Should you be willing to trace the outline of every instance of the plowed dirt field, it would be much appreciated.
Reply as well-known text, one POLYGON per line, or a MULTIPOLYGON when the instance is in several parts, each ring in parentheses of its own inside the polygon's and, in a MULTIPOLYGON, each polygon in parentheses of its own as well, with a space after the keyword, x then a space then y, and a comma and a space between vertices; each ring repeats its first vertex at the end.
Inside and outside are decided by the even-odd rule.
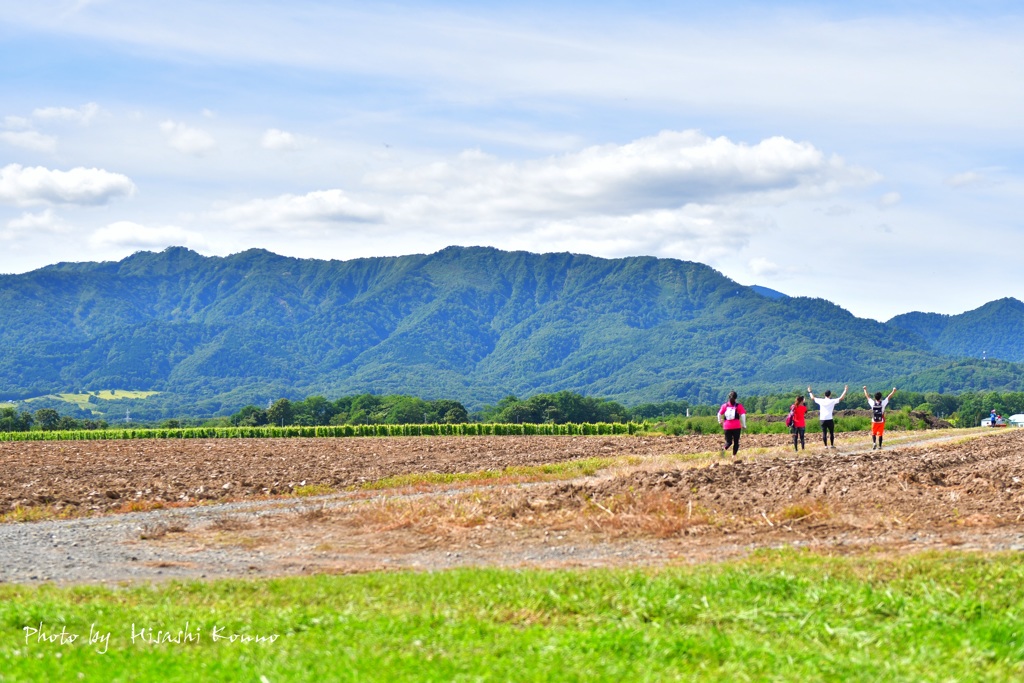
MULTIPOLYGON (((43 505, 104 511, 123 508, 127 502, 206 501, 292 493, 296 488, 317 486, 342 489, 393 476, 415 473, 460 473, 555 463, 601 456, 651 456, 678 453, 696 453, 720 448, 721 437, 713 434, 675 437, 411 437, 309 439, 212 439, 39 442, 0 442, 0 511, 43 505)), ((743 448, 761 448, 786 443, 785 435, 755 435, 743 437, 743 448)))
POLYGON ((366 571, 400 567, 434 569, 462 566, 603 566, 715 561, 770 547, 805 547, 821 552, 905 552, 954 547, 975 550, 1024 550, 1024 431, 947 431, 889 434, 885 451, 872 451, 867 434, 843 434, 836 452, 810 440, 808 450, 794 453, 785 435, 745 436, 740 457, 719 458, 720 437, 492 437, 374 439, 102 442, 0 444, 0 493, 3 504, 55 511, 62 504, 81 513, 168 506, 147 512, 0 526, 7 563, 0 565, 0 581, 83 581, 231 575, 366 571), (365 490, 358 485, 398 475, 483 472, 492 475, 455 481, 415 477, 379 490, 365 490), (304 485, 330 487, 335 493, 316 497, 296 496, 304 485), (590 470, 560 466, 575 461, 592 464, 590 470))

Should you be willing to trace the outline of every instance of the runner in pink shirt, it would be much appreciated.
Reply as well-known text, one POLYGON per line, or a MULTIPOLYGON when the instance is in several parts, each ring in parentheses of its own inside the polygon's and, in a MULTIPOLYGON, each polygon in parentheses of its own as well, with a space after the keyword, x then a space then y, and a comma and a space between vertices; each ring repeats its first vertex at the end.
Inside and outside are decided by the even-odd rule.
POLYGON ((738 451, 741 429, 746 427, 746 411, 742 404, 738 403, 736 391, 731 391, 726 402, 722 405, 717 416, 718 422, 723 426, 725 437, 725 446, 720 455, 724 456, 731 446, 733 455, 736 455, 738 451))

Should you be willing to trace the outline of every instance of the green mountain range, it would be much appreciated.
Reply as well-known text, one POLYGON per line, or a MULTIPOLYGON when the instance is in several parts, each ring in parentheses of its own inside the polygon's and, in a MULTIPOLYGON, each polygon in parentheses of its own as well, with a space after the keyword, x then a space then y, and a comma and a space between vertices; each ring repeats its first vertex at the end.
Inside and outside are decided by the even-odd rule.
POLYGON ((234 411, 245 403, 313 394, 394 393, 459 400, 473 408, 505 397, 568 390, 631 404, 679 399, 712 403, 734 388, 748 395, 815 386, 891 385, 897 379, 920 390, 1024 389, 1024 366, 980 360, 979 356, 1024 362, 1024 303, 1007 298, 955 317, 911 312, 884 323, 858 318, 830 302, 742 286, 704 264, 648 257, 608 259, 566 253, 548 254, 451 247, 433 254, 334 261, 287 258, 256 249, 225 257, 205 257, 183 248, 137 253, 119 262, 57 264, 25 274, 0 276, 0 400, 13 400, 53 393, 116 389, 161 392, 163 413, 204 415, 234 411))
POLYGON ((887 325, 918 334, 934 350, 951 356, 968 357, 995 358, 1017 362, 1024 362, 1024 302, 1011 298, 1003 298, 986 304, 977 309, 957 315, 949 315, 916 312, 899 315, 888 321, 887 325))

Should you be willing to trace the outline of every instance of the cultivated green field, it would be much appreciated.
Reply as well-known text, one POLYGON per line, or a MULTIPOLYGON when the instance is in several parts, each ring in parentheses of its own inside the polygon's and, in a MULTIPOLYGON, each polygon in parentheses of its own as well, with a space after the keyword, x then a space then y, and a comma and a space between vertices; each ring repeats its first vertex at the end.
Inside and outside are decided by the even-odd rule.
POLYGON ((43 441, 154 439, 229 438, 314 438, 408 436, 455 436, 566 435, 614 435, 635 434, 648 428, 647 423, 625 423, 541 424, 505 424, 483 423, 453 424, 384 424, 309 426, 210 427, 117 429, 29 431, 23 432, 0 432, 0 441, 43 441))
POLYGON ((621 570, 553 571, 461 570, 433 573, 389 573, 131 587, 0 587, 0 680, 5 681, 441 681, 656 681, 664 680, 895 681, 1021 680, 1024 675, 1024 562, 1019 555, 932 554, 907 558, 828 558, 795 551, 761 553, 742 562, 653 571, 621 570), (151 643, 160 630, 183 642, 151 643))
POLYGON ((93 396, 97 399, 109 401, 114 400, 145 399, 160 393, 155 391, 111 390, 107 389, 89 393, 68 393, 52 394, 25 399, 26 404, 46 399, 57 399, 76 406, 81 409, 86 410, 90 409, 89 397, 93 396))

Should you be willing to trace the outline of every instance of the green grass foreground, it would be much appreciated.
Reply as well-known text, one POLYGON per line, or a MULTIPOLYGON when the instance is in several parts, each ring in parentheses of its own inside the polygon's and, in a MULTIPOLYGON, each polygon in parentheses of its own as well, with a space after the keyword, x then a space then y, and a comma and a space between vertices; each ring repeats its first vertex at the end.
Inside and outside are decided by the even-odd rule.
POLYGON ((793 551, 762 553, 744 561, 655 571, 627 570, 547 571, 473 570, 163 584, 155 587, 0 587, 0 680, 5 681, 423 681, 887 680, 1019 680, 1024 674, 1024 559, 1017 555, 936 554, 897 559, 829 558, 793 551), (132 629, 179 634, 187 625, 194 642, 154 644, 131 638, 132 629), (24 628, 40 629, 48 634, 80 634, 74 643, 46 642, 24 628), (265 638, 263 642, 230 641, 229 633, 265 638), (101 639, 87 643, 90 627, 101 639))

